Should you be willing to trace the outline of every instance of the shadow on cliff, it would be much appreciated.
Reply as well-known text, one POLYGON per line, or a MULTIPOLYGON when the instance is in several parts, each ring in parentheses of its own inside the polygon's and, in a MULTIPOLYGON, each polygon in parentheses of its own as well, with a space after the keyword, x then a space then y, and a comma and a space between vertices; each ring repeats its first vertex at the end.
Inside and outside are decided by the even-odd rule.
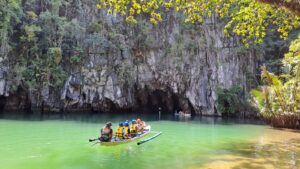
POLYGON ((3 116, 3 110, 5 105, 6 99, 4 96, 0 96, 0 118, 4 117, 3 116))

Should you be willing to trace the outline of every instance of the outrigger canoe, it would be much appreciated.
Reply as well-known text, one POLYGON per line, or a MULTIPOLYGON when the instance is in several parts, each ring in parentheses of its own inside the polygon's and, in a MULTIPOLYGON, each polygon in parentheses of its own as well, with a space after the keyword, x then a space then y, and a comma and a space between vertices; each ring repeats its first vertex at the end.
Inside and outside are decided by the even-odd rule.
POLYGON ((136 140, 140 140, 138 139, 142 138, 147 135, 151 132, 151 126, 149 125, 147 126, 146 126, 143 133, 138 135, 135 137, 129 139, 119 140, 115 140, 113 139, 112 141, 108 142, 100 142, 101 145, 108 146, 112 146, 116 145, 123 144, 135 141, 136 140))

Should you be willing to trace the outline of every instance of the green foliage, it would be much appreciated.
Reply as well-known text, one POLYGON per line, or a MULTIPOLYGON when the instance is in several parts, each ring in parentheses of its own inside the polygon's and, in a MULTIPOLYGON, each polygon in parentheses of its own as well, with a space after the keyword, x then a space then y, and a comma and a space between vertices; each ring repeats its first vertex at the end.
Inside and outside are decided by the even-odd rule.
POLYGON ((1 0, 0 3, 0 57, 2 56, 6 56, 11 46, 10 42, 10 38, 13 33, 13 28, 20 22, 19 18, 22 13, 21 6, 20 8, 21 1, 19 0, 1 0))
POLYGON ((36 20, 38 16, 37 15, 34 11, 27 11, 26 13, 29 18, 33 20, 36 20))
POLYGON ((59 9, 62 4, 62 0, 51 0, 52 3, 50 4, 52 5, 51 9, 51 13, 57 15, 59 14, 59 9))
POLYGON ((74 55, 70 57, 70 62, 73 64, 77 64, 81 62, 82 58, 78 55, 74 55))
POLYGON ((75 47, 73 50, 74 56, 73 54, 70 58, 70 62, 73 64, 78 64, 82 62, 83 58, 83 50, 79 47, 75 47))
MULTIPOLYGON (((13 82, 13 89, 17 89, 18 86, 22 86, 35 94, 38 102, 42 102, 41 94, 44 88, 51 88, 55 89, 62 86, 67 75, 66 71, 62 67, 63 62, 70 60, 64 58, 66 54, 70 53, 65 46, 62 45, 64 39, 76 39, 79 34, 83 32, 81 28, 75 20, 67 20, 65 17, 59 16, 59 11, 61 7, 63 1, 59 0, 55 0, 51 1, 46 1, 40 6, 41 11, 36 12, 32 5, 33 1, 24 1, 21 8, 21 2, 17 1, 9 1, 10 4, 6 7, 10 8, 10 13, 15 10, 20 10, 19 12, 6 17, 7 23, 6 29, 11 28, 11 33, 7 30, 6 36, 14 37, 10 39, 8 38, 4 39, 10 44, 14 44, 16 46, 11 46, 10 52, 15 54, 14 58, 9 58, 11 63, 15 63, 11 66, 13 71, 8 75, 9 80, 13 82), (16 22, 22 18, 22 22, 18 23, 18 22, 16 22), (19 26, 15 27, 16 23, 19 26)), ((0 11, 7 10, 7 9, 0 8, 0 11)), ((77 45, 75 42, 70 48, 77 45)), ((3 30, 1 26, 1 31, 3 30)))
POLYGON ((217 101, 218 105, 217 106, 217 110, 223 114, 223 115, 227 114, 228 115, 233 115, 241 110, 243 105, 241 100, 242 96, 242 91, 241 87, 237 86, 233 86, 233 87, 229 89, 225 89, 219 88, 217 90, 217 94, 218 98, 217 101))
POLYGON ((84 32, 84 28, 81 26, 79 24, 77 20, 78 19, 73 19, 70 21, 66 22, 66 20, 64 20, 63 25, 63 34, 65 38, 79 39, 78 37, 84 32))
POLYGON ((182 57, 183 55, 183 53, 181 52, 183 52, 185 48, 184 39, 182 34, 176 34, 175 37, 175 41, 174 46, 173 44, 170 48, 170 55, 176 57, 182 57))
POLYGON ((130 36, 132 39, 134 44, 135 45, 131 47, 144 51, 148 49, 152 49, 158 46, 159 42, 158 43, 151 31, 153 28, 153 26, 149 23, 144 20, 137 20, 137 22, 136 24, 132 26, 133 32, 130 36))
POLYGON ((300 37, 292 42, 290 46, 289 51, 285 56, 283 60, 284 70, 286 72, 279 75, 276 75, 268 71, 267 71, 266 67, 262 67, 262 72, 261 77, 264 83, 260 90, 253 90, 252 92, 255 102, 257 106, 260 110, 263 117, 270 119, 282 116, 296 116, 300 117, 300 56, 300 37))
POLYGON ((33 25, 25 25, 24 31, 25 29, 25 35, 21 37, 21 40, 25 41, 30 42, 36 41, 36 34, 41 31, 41 28, 39 26, 33 25))
POLYGON ((59 16, 59 15, 51 13, 48 11, 44 12, 39 15, 39 22, 44 34, 45 34, 45 39, 42 40, 45 46, 53 46, 58 47, 56 46, 61 46, 62 40, 62 39, 64 36, 64 27, 66 24, 67 23, 66 18, 62 17, 59 16))
POLYGON ((227 35, 231 34, 229 30, 242 37, 242 41, 247 47, 251 42, 262 43, 263 39, 266 35, 266 30, 271 24, 273 29, 278 31, 284 39, 288 36, 288 32, 300 26, 300 17, 289 11, 284 8, 279 8, 270 4, 266 4, 251 0, 215 0, 211 1, 203 0, 177 1, 169 0, 170 1, 152 0, 147 1, 131 0, 99 0, 98 8, 100 9, 105 8, 109 14, 115 15, 117 13, 126 18, 126 21, 133 23, 137 23, 136 18, 141 15, 149 16, 150 23, 157 24, 163 20, 163 12, 176 11, 185 15, 185 21, 190 23, 203 22, 204 18, 210 17, 215 13, 221 17, 230 19, 223 32, 227 35))
POLYGON ((49 48, 48 50, 48 54, 47 54, 50 60, 54 62, 54 63, 58 65, 61 61, 62 57, 62 55, 61 48, 55 47, 53 48, 49 48))
POLYGON ((266 99, 264 93, 263 94, 260 90, 254 89, 252 90, 251 91, 251 95, 255 97, 256 98, 255 102, 256 100, 256 104, 260 111, 261 110, 262 110, 264 106, 264 102, 265 104, 264 100, 266 99))
POLYGON ((133 85, 134 79, 133 73, 135 68, 132 66, 128 66, 128 64, 123 64, 119 65, 116 65, 114 68, 114 73, 115 71, 118 77, 118 81, 119 85, 123 85, 129 87, 133 85))
POLYGON ((87 32, 92 33, 100 33, 103 28, 102 29, 103 25, 100 23, 102 22, 98 23, 100 22, 94 22, 90 23, 90 24, 87 28, 87 32))
POLYGON ((19 16, 21 13, 20 0, 8 0, 4 1, 0 1, 0 30, 1 32, 0 37, 1 37, 0 39, 4 38, 3 35, 3 33, 12 33, 10 28, 19 22, 19 16))

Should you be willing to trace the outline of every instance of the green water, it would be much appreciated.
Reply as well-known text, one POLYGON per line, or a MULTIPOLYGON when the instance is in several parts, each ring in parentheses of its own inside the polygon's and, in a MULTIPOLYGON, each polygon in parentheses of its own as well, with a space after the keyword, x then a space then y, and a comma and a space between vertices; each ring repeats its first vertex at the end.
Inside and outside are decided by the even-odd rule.
POLYGON ((261 125, 240 124, 224 122, 216 123, 212 120, 205 121, 197 119, 193 120, 186 119, 182 121, 176 120, 156 120, 146 121, 152 126, 152 130, 164 132, 157 138, 137 147, 136 142, 110 147, 105 147, 97 144, 93 146, 87 139, 97 137, 100 127, 104 126, 104 121, 112 120, 114 128, 120 119, 126 120, 126 117, 113 118, 108 116, 89 119, 81 120, 52 120, 34 121, 12 120, 0 120, 0 169, 7 169, 103 169, 128 169, 133 168, 154 169, 173 168, 171 169, 194 168, 300 168, 300 133, 293 131, 286 131, 272 129, 267 126, 261 125))

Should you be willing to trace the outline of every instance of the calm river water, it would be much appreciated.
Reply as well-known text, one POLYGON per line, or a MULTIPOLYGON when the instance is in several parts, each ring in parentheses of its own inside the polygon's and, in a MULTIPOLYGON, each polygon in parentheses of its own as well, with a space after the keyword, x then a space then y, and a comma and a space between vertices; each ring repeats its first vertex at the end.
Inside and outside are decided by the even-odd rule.
POLYGON ((166 117, 159 120, 157 116, 143 117, 146 122, 152 126, 152 130, 164 132, 163 134, 155 139, 139 146, 135 142, 111 147, 106 147, 96 144, 89 143, 87 139, 97 137, 100 129, 106 121, 112 121, 115 128, 119 121, 139 117, 136 115, 102 115, 91 117, 77 117, 62 119, 57 118, 38 120, 16 120, 0 119, 0 168, 3 169, 184 169, 208 168, 213 169, 238 169, 242 168, 265 169, 279 168, 280 169, 295 169, 300 168, 300 132, 291 130, 285 130, 273 129, 265 125, 244 124, 235 122, 230 120, 222 120, 211 118, 196 117, 192 119, 177 119, 174 117, 166 117))

